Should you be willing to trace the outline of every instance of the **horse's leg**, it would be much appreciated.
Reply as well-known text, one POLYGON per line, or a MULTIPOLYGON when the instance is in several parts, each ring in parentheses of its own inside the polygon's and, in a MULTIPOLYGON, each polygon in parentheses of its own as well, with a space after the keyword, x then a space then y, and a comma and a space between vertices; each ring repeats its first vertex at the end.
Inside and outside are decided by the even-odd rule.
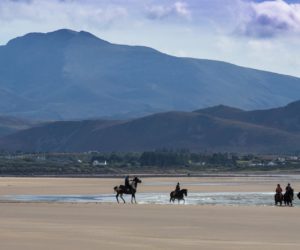
POLYGON ((136 200, 135 194, 132 194, 132 198, 134 199, 135 205, 137 203, 136 200))
POLYGON ((123 194, 120 194, 120 196, 124 203, 126 203, 123 197, 123 194))
POLYGON ((119 193, 117 193, 116 196, 117 201, 119 204, 119 198, 118 200, 119 193))
POLYGON ((183 197, 184 205, 185 203, 185 199, 183 197))

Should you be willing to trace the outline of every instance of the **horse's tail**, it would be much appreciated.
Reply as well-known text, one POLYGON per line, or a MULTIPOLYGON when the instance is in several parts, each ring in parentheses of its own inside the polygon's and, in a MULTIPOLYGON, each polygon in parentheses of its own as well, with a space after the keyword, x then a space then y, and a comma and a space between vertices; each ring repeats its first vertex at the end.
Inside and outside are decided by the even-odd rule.
POLYGON ((118 190, 118 186, 115 186, 114 189, 115 192, 119 191, 118 190))

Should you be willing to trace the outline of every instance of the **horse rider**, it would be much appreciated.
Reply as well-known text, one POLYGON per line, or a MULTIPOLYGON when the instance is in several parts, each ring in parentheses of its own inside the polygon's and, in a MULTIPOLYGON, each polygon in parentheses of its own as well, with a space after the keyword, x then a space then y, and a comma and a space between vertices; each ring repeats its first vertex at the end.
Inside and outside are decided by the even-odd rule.
POLYGON ((288 192, 293 192, 293 190, 290 184, 289 182, 285 189, 287 193, 288 192))
POLYGON ((281 184, 277 184, 277 186, 275 192, 276 192, 275 196, 276 198, 276 195, 280 195, 279 196, 281 200, 283 196, 282 191, 282 189, 280 185, 281 184))
POLYGON ((125 189, 129 191, 133 190, 132 189, 131 185, 130 184, 129 176, 127 175, 125 178, 125 189))
POLYGON ((179 193, 180 189, 180 183, 178 182, 175 189, 175 195, 177 195, 179 193))
POLYGON ((282 194, 282 189, 280 185, 281 184, 277 184, 277 187, 275 192, 277 193, 275 194, 280 194, 278 195, 282 194))

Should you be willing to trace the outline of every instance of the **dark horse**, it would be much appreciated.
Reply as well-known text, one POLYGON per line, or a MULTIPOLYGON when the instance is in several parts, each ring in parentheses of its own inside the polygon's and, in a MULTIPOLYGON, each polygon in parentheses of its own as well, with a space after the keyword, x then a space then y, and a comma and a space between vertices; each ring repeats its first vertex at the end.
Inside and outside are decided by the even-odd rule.
POLYGON ((300 200, 300 191, 297 195, 297 196, 300 200))
POLYGON ((119 195, 125 204, 125 201, 123 197, 123 194, 131 194, 131 202, 132 204, 134 199, 135 203, 136 203, 135 193, 136 193, 138 183, 142 183, 142 182, 138 177, 134 177, 134 178, 131 182, 131 189, 125 187, 125 185, 116 186, 115 185, 114 190, 117 194, 116 195, 117 202, 119 203, 119 201, 118 196, 119 198, 119 195))
POLYGON ((284 195, 283 196, 283 200, 285 205, 289 206, 293 206, 294 193, 293 189, 286 191, 284 195))
POLYGON ((279 202, 280 206, 282 206, 283 201, 283 197, 284 197, 282 193, 276 193, 274 196, 275 204, 276 206, 279 202))
POLYGON ((182 189, 176 193, 176 191, 172 191, 170 194, 170 203, 172 200, 173 204, 176 198, 178 201, 179 204, 181 199, 182 200, 183 200, 185 204, 185 201, 184 196, 188 196, 187 195, 188 190, 186 189, 182 189))

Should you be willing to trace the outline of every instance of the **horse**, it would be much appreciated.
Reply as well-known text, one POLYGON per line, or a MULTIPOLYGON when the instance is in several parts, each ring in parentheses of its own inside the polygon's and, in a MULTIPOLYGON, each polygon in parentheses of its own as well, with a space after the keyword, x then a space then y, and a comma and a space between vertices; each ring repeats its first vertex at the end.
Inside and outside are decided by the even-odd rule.
POLYGON ((283 194, 281 193, 276 193, 274 196, 275 204, 276 206, 279 202, 280 206, 282 206, 283 198, 283 194))
POLYGON ((288 206, 293 206, 293 203, 292 202, 294 198, 294 193, 293 189, 286 191, 284 195, 283 196, 283 200, 285 205, 288 206))
POLYGON ((137 203, 136 200, 135 195, 137 188, 138 183, 142 183, 142 182, 138 177, 134 177, 134 178, 131 182, 131 188, 128 188, 124 185, 116 186, 115 185, 114 190, 116 193, 116 197, 118 204, 119 202, 119 201, 118 197, 120 196, 124 203, 126 203, 123 197, 123 194, 131 194, 131 203, 133 203, 133 199, 135 203, 137 203))
POLYGON ((178 201, 179 204, 181 199, 182 200, 183 200, 185 204, 185 201, 184 196, 188 196, 187 195, 188 190, 186 189, 181 189, 180 191, 176 192, 177 191, 172 191, 170 194, 170 203, 172 200, 173 204, 176 198, 178 201))
POLYGON ((300 191, 297 195, 297 196, 300 200, 300 191))

